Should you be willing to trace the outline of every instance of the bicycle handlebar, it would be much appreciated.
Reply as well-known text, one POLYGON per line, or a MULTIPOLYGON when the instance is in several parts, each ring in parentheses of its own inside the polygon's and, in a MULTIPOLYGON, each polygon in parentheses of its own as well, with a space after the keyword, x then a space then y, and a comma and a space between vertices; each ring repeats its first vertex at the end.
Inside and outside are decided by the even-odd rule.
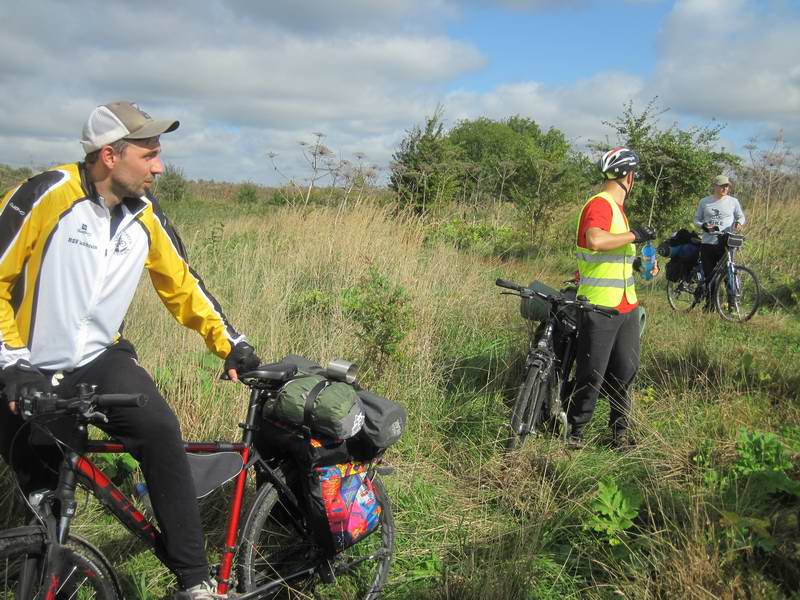
POLYGON ((531 298, 535 296, 543 299, 555 306, 574 306, 578 309, 587 312, 594 312, 610 318, 619 314, 616 309, 594 305, 585 300, 580 297, 575 300, 571 300, 563 297, 550 295, 530 288, 525 287, 510 281, 498 278, 495 283, 498 286, 511 290, 521 297, 526 298, 531 298))
POLYGON ((68 414, 80 416, 88 420, 98 417, 103 409, 122 408, 140 408, 146 405, 148 400, 147 396, 143 394, 96 394, 88 387, 79 391, 79 396, 72 398, 63 398, 53 394, 36 394, 22 397, 20 404, 20 413, 24 419, 45 415, 68 414))

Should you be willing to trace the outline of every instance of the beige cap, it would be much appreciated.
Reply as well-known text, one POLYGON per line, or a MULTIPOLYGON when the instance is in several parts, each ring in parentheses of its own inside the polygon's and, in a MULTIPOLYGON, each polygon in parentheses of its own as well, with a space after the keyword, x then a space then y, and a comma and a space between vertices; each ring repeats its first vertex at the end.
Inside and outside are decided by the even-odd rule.
POLYGON ((715 177, 713 181, 715 185, 720 186, 726 185, 730 185, 730 181, 728 177, 725 175, 719 175, 715 177))
POLYGON ((83 128, 81 143, 86 154, 99 150, 102 146, 110 144, 122 139, 145 139, 155 137, 176 130, 179 126, 179 121, 163 120, 155 120, 133 103, 125 101, 118 101, 102 105, 94 109, 83 128))

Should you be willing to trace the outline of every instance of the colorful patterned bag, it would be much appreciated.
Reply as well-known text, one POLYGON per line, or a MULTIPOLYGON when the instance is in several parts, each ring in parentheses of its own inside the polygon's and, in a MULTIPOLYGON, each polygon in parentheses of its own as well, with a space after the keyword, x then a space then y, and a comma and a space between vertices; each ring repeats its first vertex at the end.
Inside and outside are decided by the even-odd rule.
POLYGON ((351 462, 327 466, 321 466, 313 468, 308 479, 308 498, 310 503, 313 527, 319 544, 332 555, 342 551, 356 543, 374 531, 378 526, 382 510, 370 476, 371 463, 351 462))

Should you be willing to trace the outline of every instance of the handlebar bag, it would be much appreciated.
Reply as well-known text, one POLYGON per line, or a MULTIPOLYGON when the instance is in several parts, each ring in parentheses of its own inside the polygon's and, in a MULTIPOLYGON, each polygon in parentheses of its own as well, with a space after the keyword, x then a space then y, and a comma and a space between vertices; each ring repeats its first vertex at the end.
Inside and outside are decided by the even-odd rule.
POLYGON ((305 428, 308 432, 342 440, 355 436, 361 429, 364 423, 364 409, 354 386, 343 382, 333 381, 319 374, 300 373, 301 375, 285 383, 279 391, 275 402, 264 406, 264 417, 288 423, 305 428))
MULTIPOLYGON (((546 321, 549 317, 550 308, 551 306, 549 302, 537 296, 530 298, 521 298, 520 309, 520 313, 522 317, 528 320, 539 321, 546 321)), ((543 283, 539 281, 532 281, 528 287, 536 291, 550 295, 558 296, 559 292, 543 283)))
POLYGON ((348 463, 313 468, 306 480, 306 498, 309 504, 310 520, 315 537, 322 548, 331 556, 340 552, 360 541, 375 530, 379 525, 382 508, 376 494, 372 480, 371 463, 350 462, 348 463))

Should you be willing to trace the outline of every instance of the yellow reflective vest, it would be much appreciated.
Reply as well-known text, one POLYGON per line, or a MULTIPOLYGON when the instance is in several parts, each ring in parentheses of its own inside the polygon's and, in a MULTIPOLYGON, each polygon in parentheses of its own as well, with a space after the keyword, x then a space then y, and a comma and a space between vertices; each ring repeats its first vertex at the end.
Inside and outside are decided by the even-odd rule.
MULTIPOLYGON (((635 246, 631 242, 613 250, 595 251, 577 245, 576 256, 580 275, 578 295, 585 295, 590 303, 608 307, 618 307, 625 294, 629 303, 635 304, 637 300, 635 289, 632 264, 636 255, 635 246)), ((581 216, 591 200, 598 197, 606 201, 612 209, 611 234, 618 234, 628 232, 629 228, 626 220, 621 210, 610 194, 606 192, 600 192, 589 199, 581 211, 581 216)), ((579 217, 578 230, 581 226, 579 217)))

